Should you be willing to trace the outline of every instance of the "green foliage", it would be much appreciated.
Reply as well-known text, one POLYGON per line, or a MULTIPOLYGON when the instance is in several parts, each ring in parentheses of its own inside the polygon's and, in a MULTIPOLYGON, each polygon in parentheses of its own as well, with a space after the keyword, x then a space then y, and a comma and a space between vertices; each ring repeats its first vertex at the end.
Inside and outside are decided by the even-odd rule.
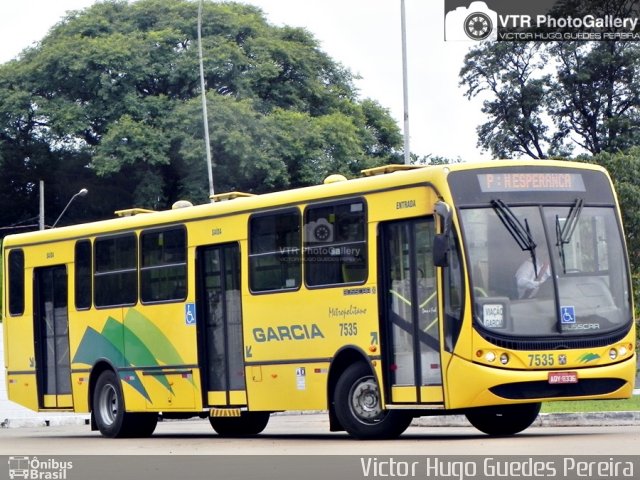
MULTIPOLYGON (((62 223, 110 216, 115 209, 132 207, 166 208, 179 198, 205 203, 208 195, 197 48, 197 2, 185 0, 105 0, 83 11, 69 13, 36 47, 25 50, 19 58, 0 66, 0 201, 6 206, 0 214, 0 224, 11 224, 37 213, 37 182, 44 179, 49 218, 62 210, 68 199, 83 186, 89 189, 91 201, 79 201, 66 213, 62 223)), ((204 64, 215 191, 242 190, 257 193, 318 183, 330 172, 354 176, 363 168, 400 161, 401 135, 389 112, 372 100, 358 100, 351 73, 326 55, 310 33, 301 28, 271 26, 258 8, 242 4, 204 1, 202 25, 204 64)))
POLYGON ((598 412, 640 411, 640 395, 634 395, 630 399, 614 400, 595 400, 573 401, 543 402, 541 413, 575 413, 598 412))
POLYGON ((640 176, 640 147, 633 147, 627 151, 614 153, 603 152, 597 155, 577 157, 577 160, 600 165, 607 169, 611 177, 618 196, 618 200, 620 205, 634 287, 636 309, 640 308, 640 185, 637 180, 640 176))
POLYGON ((478 127, 478 146, 498 157, 510 158, 525 155, 534 158, 569 156, 576 145, 593 154, 623 150, 639 144, 640 138, 640 45, 634 42, 563 42, 542 43, 524 42, 500 42, 486 43, 469 50, 460 73, 461 85, 465 87, 468 98, 483 95, 483 111, 487 116, 487 121, 478 127))

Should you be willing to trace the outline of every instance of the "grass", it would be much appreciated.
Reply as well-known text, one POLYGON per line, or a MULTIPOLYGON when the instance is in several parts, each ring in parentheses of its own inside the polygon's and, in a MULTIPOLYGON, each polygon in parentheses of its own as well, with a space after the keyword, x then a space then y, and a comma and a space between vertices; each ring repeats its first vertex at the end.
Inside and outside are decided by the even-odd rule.
POLYGON ((640 395, 634 395, 631 399, 615 400, 596 400, 574 401, 544 402, 542 406, 541 413, 582 413, 586 412, 625 411, 640 411, 640 395))

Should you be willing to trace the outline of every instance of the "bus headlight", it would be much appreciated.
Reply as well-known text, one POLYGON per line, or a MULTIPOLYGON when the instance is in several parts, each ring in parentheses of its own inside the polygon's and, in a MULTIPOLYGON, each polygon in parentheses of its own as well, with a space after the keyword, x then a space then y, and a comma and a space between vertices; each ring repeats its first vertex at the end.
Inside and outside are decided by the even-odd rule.
POLYGON ((621 356, 625 356, 627 353, 627 348, 624 346, 620 346, 618 350, 618 354, 621 356))
POLYGON ((507 353, 502 353, 500 356, 500 362, 502 365, 506 365, 509 361, 509 357, 507 353))
POLYGON ((618 354, 617 350, 615 348, 611 348, 609 352, 609 356, 611 360, 615 360, 617 358, 618 354))
POLYGON ((489 362, 494 362, 496 358, 496 356, 494 352, 493 352, 490 351, 485 354, 485 360, 487 360, 489 362))

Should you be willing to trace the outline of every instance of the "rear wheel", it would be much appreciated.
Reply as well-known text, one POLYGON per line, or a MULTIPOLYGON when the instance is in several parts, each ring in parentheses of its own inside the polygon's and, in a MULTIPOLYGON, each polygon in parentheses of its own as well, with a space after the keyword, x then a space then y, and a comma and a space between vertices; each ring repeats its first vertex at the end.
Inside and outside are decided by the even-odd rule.
POLYGON ((534 422, 538 415, 541 407, 541 403, 532 403, 530 404, 518 404, 475 408, 466 412, 466 417, 473 426, 484 433, 496 436, 506 436, 518 433, 526 429, 534 422))
POLYGON ((225 437, 240 437, 257 435, 265 429, 268 423, 270 416, 270 412, 254 412, 242 411, 240 417, 209 417, 210 424, 219 435, 225 437))
POLYGON ((124 403, 119 380, 113 371, 108 370, 101 373, 97 381, 93 397, 93 411, 97 427, 103 436, 114 438, 124 436, 126 423, 125 418, 124 403))
POLYGON ((146 437, 151 435, 157 426, 157 413, 129 413, 125 411, 124 401, 118 376, 111 369, 101 373, 96 383, 93 398, 93 412, 97 427, 103 436, 111 438, 126 437, 146 437))
POLYGON ((352 436, 359 439, 387 439, 396 438, 404 432, 411 422, 413 417, 405 411, 395 410, 383 410, 379 387, 369 366, 361 361, 347 368, 340 377, 336 385, 334 396, 334 403, 336 416, 344 429, 352 436))

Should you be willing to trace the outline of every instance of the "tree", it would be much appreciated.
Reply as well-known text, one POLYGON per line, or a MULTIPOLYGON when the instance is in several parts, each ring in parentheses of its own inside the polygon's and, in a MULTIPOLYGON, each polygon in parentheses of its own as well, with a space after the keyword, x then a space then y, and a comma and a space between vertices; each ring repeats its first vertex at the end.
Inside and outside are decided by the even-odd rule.
POLYGON ((491 151, 494 156, 504 158, 524 154, 534 158, 546 158, 551 140, 548 135, 548 129, 542 118, 544 111, 544 100, 548 87, 548 76, 539 74, 546 60, 545 55, 540 54, 541 44, 518 42, 495 42, 483 44, 471 50, 465 57, 464 65, 460 73, 461 80, 460 84, 467 87, 466 95, 469 99, 485 92, 490 96, 483 103, 482 112, 488 116, 489 120, 478 127, 478 146, 485 150, 491 151))
POLYGON ((622 215, 632 272, 640 272, 640 186, 637 181, 640 176, 640 147, 634 147, 625 152, 619 152, 613 153, 605 152, 592 156, 580 156, 577 160, 600 165, 607 169, 613 181, 621 208, 622 215))
MULTIPOLYGON (((35 47, 25 50, 18 59, 0 66, 0 200, 5 201, 0 224, 9 224, 37 213, 37 181, 45 179, 48 210, 57 213, 80 187, 88 188, 96 202, 79 202, 64 218, 69 221, 110 216, 115 209, 131 207, 165 208, 181 197, 206 203, 208 188, 202 126, 196 33, 197 3, 186 0, 142 0, 132 3, 122 0, 106 0, 83 11, 71 12, 35 47)), ((372 100, 358 100, 351 72, 327 56, 310 33, 301 28, 270 26, 260 10, 250 5, 206 1, 203 12, 203 51, 216 191, 241 190, 258 193, 320 182, 326 174, 337 172, 352 176, 364 167, 400 161, 401 135, 389 112, 372 100)))
POLYGON ((640 120, 640 46, 634 42, 575 42, 523 43, 499 42, 483 44, 471 50, 467 55, 460 73, 461 85, 466 86, 469 99, 484 92, 483 112, 487 114, 489 120, 478 127, 478 145, 496 156, 507 157, 524 154, 534 158, 571 155, 575 146, 593 154, 623 150, 638 143, 640 120))
POLYGON ((591 156, 580 156, 576 160, 600 165, 607 169, 612 179, 619 201, 624 228, 635 296, 635 305, 637 314, 640 304, 640 186, 637 179, 640 178, 640 147, 636 146, 631 148, 626 152, 618 152, 614 153, 604 152, 591 156))

